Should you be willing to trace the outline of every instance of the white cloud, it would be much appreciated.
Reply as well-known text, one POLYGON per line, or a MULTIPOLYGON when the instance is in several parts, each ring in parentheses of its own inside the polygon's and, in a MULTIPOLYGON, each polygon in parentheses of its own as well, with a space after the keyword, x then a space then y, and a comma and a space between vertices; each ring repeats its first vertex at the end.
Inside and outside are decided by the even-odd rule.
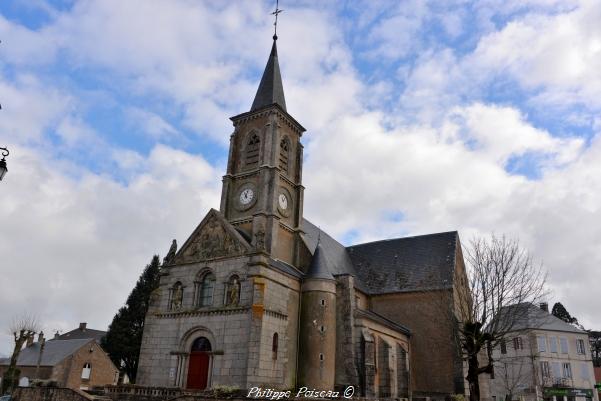
MULTIPOLYGON (((124 185, 107 177, 81 171, 79 179, 69 179, 56 161, 21 147, 13 147, 9 162, 9 173, 2 182, 2 196, 0 200, 0 237, 5 239, 0 244, 3 261, 1 271, 3 279, 0 283, 0 315, 9 319, 16 311, 27 310, 37 313, 47 333, 54 329, 69 330, 77 321, 88 321, 92 327, 105 328, 112 316, 124 301, 145 265, 155 252, 165 253, 173 237, 182 242, 209 209, 219 203, 218 172, 201 158, 160 145, 155 147, 147 158, 137 159, 141 170, 124 185)), ((9 342, 3 340, 0 351, 7 352, 9 342)))
POLYGON ((150 136, 153 140, 168 139, 182 137, 178 130, 160 116, 154 113, 135 107, 130 107, 126 112, 128 119, 135 128, 150 136))
POLYGON ((467 61, 475 70, 487 70, 489 74, 508 74, 516 79, 527 88, 542 88, 543 94, 537 98, 541 103, 567 105, 577 102, 585 102, 588 106, 597 109, 601 106, 598 94, 601 89, 601 77, 598 72, 601 68, 601 27, 598 22, 601 18, 601 4, 596 1, 581 1, 580 7, 565 13, 548 15, 544 14, 528 14, 524 18, 510 22, 500 31, 492 32, 481 39, 473 54, 467 61))

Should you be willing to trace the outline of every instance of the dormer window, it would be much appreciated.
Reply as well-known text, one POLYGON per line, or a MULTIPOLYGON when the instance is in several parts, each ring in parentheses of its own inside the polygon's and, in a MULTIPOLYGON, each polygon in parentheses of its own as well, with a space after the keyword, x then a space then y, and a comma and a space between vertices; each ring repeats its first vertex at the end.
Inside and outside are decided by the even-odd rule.
POLYGON ((290 146, 289 142, 287 138, 285 138, 281 140, 280 145, 279 162, 279 166, 282 171, 283 172, 287 174, 289 169, 289 154, 290 146))
POLYGON ((245 149, 245 167, 253 167, 258 166, 259 160, 259 156, 260 140, 258 135, 255 133, 250 136, 248 140, 247 145, 245 149))

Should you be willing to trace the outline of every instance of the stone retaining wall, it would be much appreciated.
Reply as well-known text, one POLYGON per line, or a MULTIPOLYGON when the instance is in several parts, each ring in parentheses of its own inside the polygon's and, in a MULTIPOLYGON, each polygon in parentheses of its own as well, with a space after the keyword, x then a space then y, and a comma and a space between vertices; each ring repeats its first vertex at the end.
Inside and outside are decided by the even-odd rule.
POLYGON ((18 387, 13 393, 13 400, 16 401, 91 401, 97 399, 81 391, 65 388, 34 387, 18 387))

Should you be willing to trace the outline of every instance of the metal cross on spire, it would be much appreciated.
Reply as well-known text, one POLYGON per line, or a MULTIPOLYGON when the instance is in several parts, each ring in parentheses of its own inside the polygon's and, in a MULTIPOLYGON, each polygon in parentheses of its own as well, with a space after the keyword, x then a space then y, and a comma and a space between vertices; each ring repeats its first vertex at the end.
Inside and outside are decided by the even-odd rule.
POLYGON ((276 0, 276 7, 275 11, 270 14, 275 16, 274 27, 274 34, 273 39, 276 40, 277 40, 277 28, 278 16, 283 10, 279 9, 279 0, 276 0))

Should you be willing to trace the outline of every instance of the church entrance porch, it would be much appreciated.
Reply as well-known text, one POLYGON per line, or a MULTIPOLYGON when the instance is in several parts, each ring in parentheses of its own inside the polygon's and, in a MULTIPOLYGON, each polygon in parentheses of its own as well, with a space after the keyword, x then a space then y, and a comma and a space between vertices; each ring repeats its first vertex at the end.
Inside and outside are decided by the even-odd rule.
POLYGON ((187 388, 190 389, 201 390, 206 388, 208 383, 210 369, 211 355, 211 342, 205 337, 199 337, 192 343, 189 359, 187 383, 187 388))

